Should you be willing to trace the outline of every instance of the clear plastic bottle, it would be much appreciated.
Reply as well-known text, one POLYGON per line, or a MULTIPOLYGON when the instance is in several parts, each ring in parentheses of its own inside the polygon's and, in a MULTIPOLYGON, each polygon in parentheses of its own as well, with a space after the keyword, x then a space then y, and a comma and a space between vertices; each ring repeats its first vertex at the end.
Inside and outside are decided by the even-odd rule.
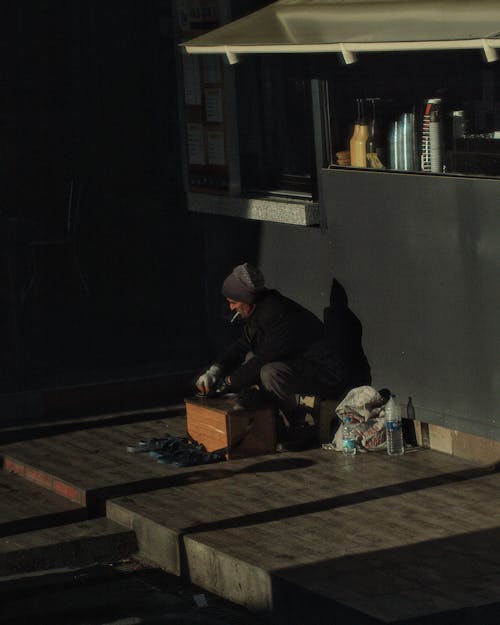
POLYGON ((385 406, 387 445, 387 451, 388 455, 402 455, 404 451, 402 424, 401 412, 399 407, 394 400, 395 396, 392 394, 385 406))
POLYGON ((357 451, 356 440, 356 429, 354 424, 350 416, 346 415, 343 420, 342 427, 343 438, 342 447, 344 455, 355 455, 357 451))

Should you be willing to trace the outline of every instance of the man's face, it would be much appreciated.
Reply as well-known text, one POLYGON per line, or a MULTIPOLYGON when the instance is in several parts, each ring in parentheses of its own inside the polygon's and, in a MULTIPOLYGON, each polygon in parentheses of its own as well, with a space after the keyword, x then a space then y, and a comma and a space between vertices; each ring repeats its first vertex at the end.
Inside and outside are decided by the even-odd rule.
POLYGON ((238 312, 242 319, 246 319, 250 317, 255 307, 255 304, 251 304, 243 302, 239 302, 226 297, 231 312, 238 312))

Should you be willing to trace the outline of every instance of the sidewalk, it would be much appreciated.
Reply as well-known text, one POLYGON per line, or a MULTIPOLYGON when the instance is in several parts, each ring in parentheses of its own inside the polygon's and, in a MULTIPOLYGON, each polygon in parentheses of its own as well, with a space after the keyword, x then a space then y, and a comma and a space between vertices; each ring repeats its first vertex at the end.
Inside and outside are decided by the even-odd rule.
POLYGON ((491 625, 500 623, 500 475, 491 467, 481 467, 431 450, 419 450, 396 459, 377 452, 349 457, 320 449, 299 453, 277 454, 179 470, 156 462, 148 454, 128 454, 124 447, 140 438, 185 433, 185 418, 181 406, 153 413, 111 415, 1 430, 3 467, 67 498, 96 516, 106 511, 108 521, 135 532, 139 553, 171 573, 184 575, 203 588, 278 622, 345 625, 381 623, 491 625))

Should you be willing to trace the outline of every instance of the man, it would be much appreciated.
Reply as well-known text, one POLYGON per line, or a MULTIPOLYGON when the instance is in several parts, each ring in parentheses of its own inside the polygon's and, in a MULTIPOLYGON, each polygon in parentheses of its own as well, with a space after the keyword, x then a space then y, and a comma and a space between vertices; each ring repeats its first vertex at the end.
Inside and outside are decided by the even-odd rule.
MULTIPOLYGON (((301 426, 302 415, 297 407, 296 395, 320 395, 324 397, 341 398, 351 386, 352 380, 347 380, 339 355, 325 344, 323 323, 310 311, 276 291, 266 288, 264 277, 260 270, 248 263, 236 266, 221 287, 230 309, 244 321, 244 328, 242 336, 217 357, 215 363, 197 379, 196 385, 199 391, 206 394, 212 392, 224 381, 226 391, 239 392, 235 407, 253 408, 262 403, 271 403, 280 408, 292 428, 301 426)), ((360 385, 368 382, 363 378, 360 385)))

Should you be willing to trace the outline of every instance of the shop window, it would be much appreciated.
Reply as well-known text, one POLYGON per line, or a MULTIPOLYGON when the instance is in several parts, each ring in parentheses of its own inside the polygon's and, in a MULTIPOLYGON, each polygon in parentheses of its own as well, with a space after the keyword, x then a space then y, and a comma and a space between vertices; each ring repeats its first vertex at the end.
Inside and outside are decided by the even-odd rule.
POLYGON ((324 79, 324 111, 330 125, 331 144, 323 165, 334 167, 355 167, 438 174, 500 177, 500 63, 486 63, 478 51, 435 52, 359 55, 357 63, 350 65, 317 63, 316 73, 324 79))

